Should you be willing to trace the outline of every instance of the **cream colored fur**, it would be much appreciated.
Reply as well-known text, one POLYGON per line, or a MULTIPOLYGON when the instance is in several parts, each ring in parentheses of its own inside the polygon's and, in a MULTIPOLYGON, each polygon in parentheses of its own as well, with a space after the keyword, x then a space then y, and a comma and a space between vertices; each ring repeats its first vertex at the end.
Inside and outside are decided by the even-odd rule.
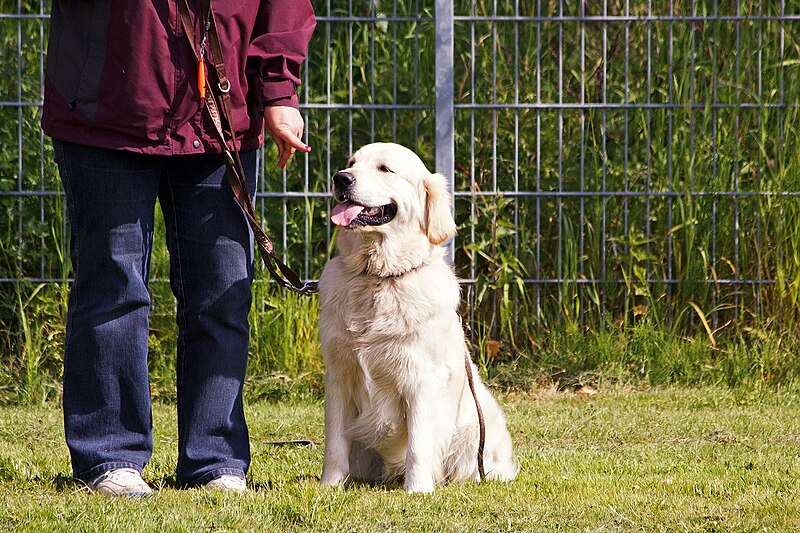
MULTIPOLYGON (((353 155, 346 170, 356 178, 348 198, 366 206, 397 205, 396 218, 384 225, 339 230, 337 244, 340 254, 326 265, 320 280, 321 310, 320 333, 326 366, 325 414, 325 446, 322 482, 329 485, 342 483, 352 478, 373 482, 404 480, 404 489, 411 492, 432 492, 436 483, 479 479, 477 464, 478 428, 476 407, 468 386, 465 369, 466 345, 457 311, 461 292, 452 268, 445 262, 442 244, 456 233, 444 176, 430 173, 414 152, 395 144, 378 143, 366 146, 353 155), (380 170, 384 164, 393 172, 380 170)), ((486 422, 485 469, 489 479, 511 480, 518 470, 503 412, 479 378, 473 364, 476 389, 486 422)))

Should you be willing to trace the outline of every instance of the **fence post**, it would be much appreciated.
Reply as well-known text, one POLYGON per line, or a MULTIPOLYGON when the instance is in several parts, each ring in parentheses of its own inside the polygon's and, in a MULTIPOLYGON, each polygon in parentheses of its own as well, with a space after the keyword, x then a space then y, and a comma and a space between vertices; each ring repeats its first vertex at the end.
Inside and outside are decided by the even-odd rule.
MULTIPOLYGON (((435 171, 445 175, 448 181, 448 186, 452 199, 454 190, 454 87, 453 74, 454 66, 453 57, 454 53, 453 24, 454 11, 453 0, 435 0, 435 114, 436 136, 435 159, 435 171)), ((454 239, 447 243, 447 256, 452 264, 454 261, 454 239)), ((454 211, 454 204, 451 202, 451 211, 454 211)))

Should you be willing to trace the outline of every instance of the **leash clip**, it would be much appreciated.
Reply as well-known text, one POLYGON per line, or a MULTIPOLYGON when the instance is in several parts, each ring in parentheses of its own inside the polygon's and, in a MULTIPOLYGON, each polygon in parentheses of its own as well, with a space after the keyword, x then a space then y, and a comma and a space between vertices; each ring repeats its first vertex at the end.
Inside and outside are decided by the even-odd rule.
POLYGON ((309 296, 313 294, 318 292, 318 282, 312 282, 306 282, 301 288, 297 288, 290 286, 289 288, 295 292, 301 295, 305 296, 309 296))

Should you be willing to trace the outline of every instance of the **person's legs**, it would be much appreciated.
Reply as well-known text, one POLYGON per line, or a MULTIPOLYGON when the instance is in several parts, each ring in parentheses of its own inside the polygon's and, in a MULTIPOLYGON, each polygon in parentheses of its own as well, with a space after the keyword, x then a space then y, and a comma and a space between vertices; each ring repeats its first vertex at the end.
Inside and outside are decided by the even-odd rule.
MULTIPOLYGON (((250 463, 249 439, 242 406, 242 390, 246 367, 249 339, 248 315, 251 303, 251 286, 253 275, 253 240, 249 226, 228 185, 223 156, 183 156, 172 158, 162 183, 159 196, 165 219, 171 264, 171 285, 178 301, 177 319, 179 327, 177 368, 179 451, 177 482, 183 486, 204 484, 224 474, 243 477, 250 463)), ((255 187, 256 152, 242 154, 251 192, 255 187)))
POLYGON ((55 154, 67 200, 71 232, 70 253, 76 278, 70 292, 64 361, 63 402, 66 440, 69 448, 75 477, 88 482, 111 468, 131 468, 141 471, 152 454, 152 421, 147 361, 149 297, 147 283, 153 232, 153 215, 161 171, 159 158, 54 141, 55 154))

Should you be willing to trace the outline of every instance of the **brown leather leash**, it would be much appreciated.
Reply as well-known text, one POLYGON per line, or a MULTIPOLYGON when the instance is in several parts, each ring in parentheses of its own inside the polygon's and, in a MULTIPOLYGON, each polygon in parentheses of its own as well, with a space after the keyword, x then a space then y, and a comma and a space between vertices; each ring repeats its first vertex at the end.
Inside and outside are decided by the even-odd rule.
POLYGON ((236 145, 236 131, 232 118, 233 114, 230 93, 230 81, 227 77, 221 47, 210 0, 203 0, 202 5, 206 16, 203 25, 203 36, 198 46, 190 11, 186 0, 177 0, 178 10, 185 35, 198 62, 200 93, 202 98, 204 92, 206 107, 213 121, 226 161, 228 180, 237 202, 242 209, 254 234, 259 252, 272 279, 280 286, 302 295, 310 295, 318 291, 318 284, 314 282, 303 282, 295 272, 280 260, 274 252, 274 245, 260 224, 255 212, 253 200, 246 182, 244 169, 236 145), (205 76, 204 65, 207 61, 214 67, 218 83, 215 91, 213 86, 205 76), (227 142, 222 121, 223 117, 229 128, 232 148, 227 142), (210 45, 211 57, 206 56, 205 51, 206 39, 210 45), (215 98, 215 92, 218 92, 222 105, 222 114, 215 98))
POLYGON ((484 462, 483 460, 485 444, 485 424, 482 409, 478 400, 474 380, 471 363, 468 352, 465 350, 465 363, 466 373, 470 390, 472 394, 476 407, 479 425, 479 440, 477 458, 479 475, 481 479, 485 478, 484 462))

